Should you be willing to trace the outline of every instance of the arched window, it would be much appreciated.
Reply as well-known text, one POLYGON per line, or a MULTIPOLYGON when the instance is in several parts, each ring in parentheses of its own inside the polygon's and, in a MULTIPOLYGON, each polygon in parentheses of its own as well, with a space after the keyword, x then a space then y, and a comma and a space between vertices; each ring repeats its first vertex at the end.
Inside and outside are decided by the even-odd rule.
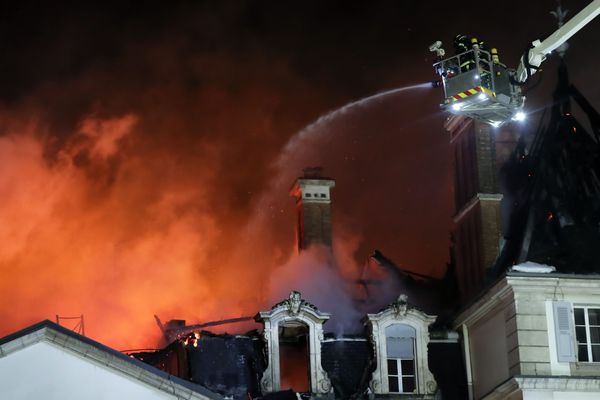
POLYGON ((416 387, 415 345, 416 333, 415 328, 405 324, 393 324, 385 327, 386 346, 388 381, 389 393, 411 393, 415 391, 416 387))

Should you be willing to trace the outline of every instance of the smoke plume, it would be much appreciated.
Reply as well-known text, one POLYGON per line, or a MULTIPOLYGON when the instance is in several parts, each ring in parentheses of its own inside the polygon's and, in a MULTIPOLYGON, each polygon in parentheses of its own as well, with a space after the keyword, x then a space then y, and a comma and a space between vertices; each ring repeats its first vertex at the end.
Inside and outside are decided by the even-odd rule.
POLYGON ((378 80, 360 76, 359 68, 343 76, 336 70, 308 77, 317 64, 308 64, 282 45, 278 35, 259 37, 248 33, 248 10, 224 5, 209 13, 200 6, 181 6, 164 15, 158 10, 123 9, 119 18, 107 12, 60 9, 54 17, 39 18, 40 29, 30 32, 5 53, 3 68, 6 79, 0 107, 0 336, 48 317, 85 315, 86 335, 120 349, 155 346, 160 333, 152 317, 185 319, 193 323, 250 315, 284 298, 293 287, 324 311, 350 310, 351 295, 346 287, 371 249, 377 247, 398 262, 423 273, 443 274, 450 207, 449 159, 445 152, 447 140, 440 131, 423 129, 422 119, 410 117, 419 109, 436 109, 436 101, 429 93, 393 94, 329 122, 318 131, 286 147, 288 140, 323 112, 388 88, 411 83, 394 81, 397 65, 390 64, 378 80), (324 256, 312 252, 294 256, 294 207, 287 191, 303 167, 320 165, 338 181, 333 193, 335 274, 325 267, 324 256), (333 300, 321 296, 326 288, 335 295, 333 300))

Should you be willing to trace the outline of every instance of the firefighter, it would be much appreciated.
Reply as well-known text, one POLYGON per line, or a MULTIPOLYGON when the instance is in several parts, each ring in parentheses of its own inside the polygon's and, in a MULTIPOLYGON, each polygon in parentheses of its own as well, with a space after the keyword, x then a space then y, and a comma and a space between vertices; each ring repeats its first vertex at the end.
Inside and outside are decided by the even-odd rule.
POLYGON ((490 61, 489 56, 489 49, 485 41, 481 40, 480 40, 478 44, 479 50, 483 51, 479 53, 481 59, 486 61, 490 61))
POLYGON ((476 55, 476 59, 478 60, 478 68, 482 86, 492 90, 491 73, 491 67, 489 64, 489 53, 487 53, 487 46, 485 42, 476 38, 471 38, 471 44, 473 51, 476 55))
POLYGON ((500 64, 499 58, 498 51, 496 48, 492 48, 490 52, 491 52, 491 54, 492 62, 495 64, 500 64))
POLYGON ((505 68, 500 62, 499 58, 498 51, 496 48, 492 48, 490 51, 494 72, 495 70, 495 76, 500 77, 503 73, 504 69, 499 66, 501 66, 505 68))
POLYGON ((469 41, 466 35, 460 34, 455 36, 454 41, 454 47, 457 55, 459 55, 459 67, 461 72, 465 72, 470 70, 474 68, 475 62, 473 52, 469 52, 469 41))
POLYGON ((453 42, 456 55, 463 53, 469 50, 468 43, 469 42, 467 36, 462 34, 457 34, 459 35, 456 35, 453 42))

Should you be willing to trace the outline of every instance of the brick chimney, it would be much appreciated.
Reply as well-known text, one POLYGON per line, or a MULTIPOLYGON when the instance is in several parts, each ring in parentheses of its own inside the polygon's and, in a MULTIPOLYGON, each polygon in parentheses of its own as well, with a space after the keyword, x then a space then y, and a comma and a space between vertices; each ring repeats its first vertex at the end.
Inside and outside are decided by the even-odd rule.
POLYGON ((322 177, 322 168, 318 167, 305 168, 303 177, 298 178, 290 191, 290 195, 296 199, 297 219, 297 246, 299 251, 305 250, 310 246, 315 244, 324 246, 331 247, 332 243, 331 210, 331 198, 330 189, 335 186, 335 179, 322 177))

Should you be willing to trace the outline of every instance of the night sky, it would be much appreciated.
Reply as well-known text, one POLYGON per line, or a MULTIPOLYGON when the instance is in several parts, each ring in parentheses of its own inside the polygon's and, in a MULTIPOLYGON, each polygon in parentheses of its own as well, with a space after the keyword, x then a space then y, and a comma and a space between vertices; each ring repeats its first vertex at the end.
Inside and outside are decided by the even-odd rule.
MULTIPOLYGON (((105 2, 96 6, 79 2, 12 3, 0 5, 0 189, 4 199, 0 207, 0 273, 2 334, 58 314, 88 314, 92 335, 115 344, 130 343, 122 338, 135 328, 153 326, 152 313, 201 321, 245 314, 261 303, 265 277, 291 257, 294 239, 294 207, 287 191, 304 166, 320 166, 338 182, 334 192, 334 230, 340 253, 354 259, 354 270, 376 248, 407 269, 441 277, 445 270, 453 209, 451 155, 440 109, 441 89, 418 89, 390 95, 352 108, 312 130, 284 150, 296 134, 323 114, 375 93, 435 79, 427 46, 441 39, 450 54, 452 38, 458 33, 477 36, 499 50, 502 62, 514 67, 529 42, 552 33, 557 23, 548 12, 556 7, 555 0, 486 2, 367 1, 105 2), (100 332, 110 324, 113 336, 100 332)), ((597 82, 599 19, 572 38, 566 58, 572 81, 595 107, 600 107, 600 86, 597 82)), ((557 60, 545 62, 542 83, 528 94, 526 109, 535 110, 522 129, 524 135, 536 128, 541 109, 550 105, 557 60)), ((588 1, 563 1, 564 8, 579 11, 588 1)))

